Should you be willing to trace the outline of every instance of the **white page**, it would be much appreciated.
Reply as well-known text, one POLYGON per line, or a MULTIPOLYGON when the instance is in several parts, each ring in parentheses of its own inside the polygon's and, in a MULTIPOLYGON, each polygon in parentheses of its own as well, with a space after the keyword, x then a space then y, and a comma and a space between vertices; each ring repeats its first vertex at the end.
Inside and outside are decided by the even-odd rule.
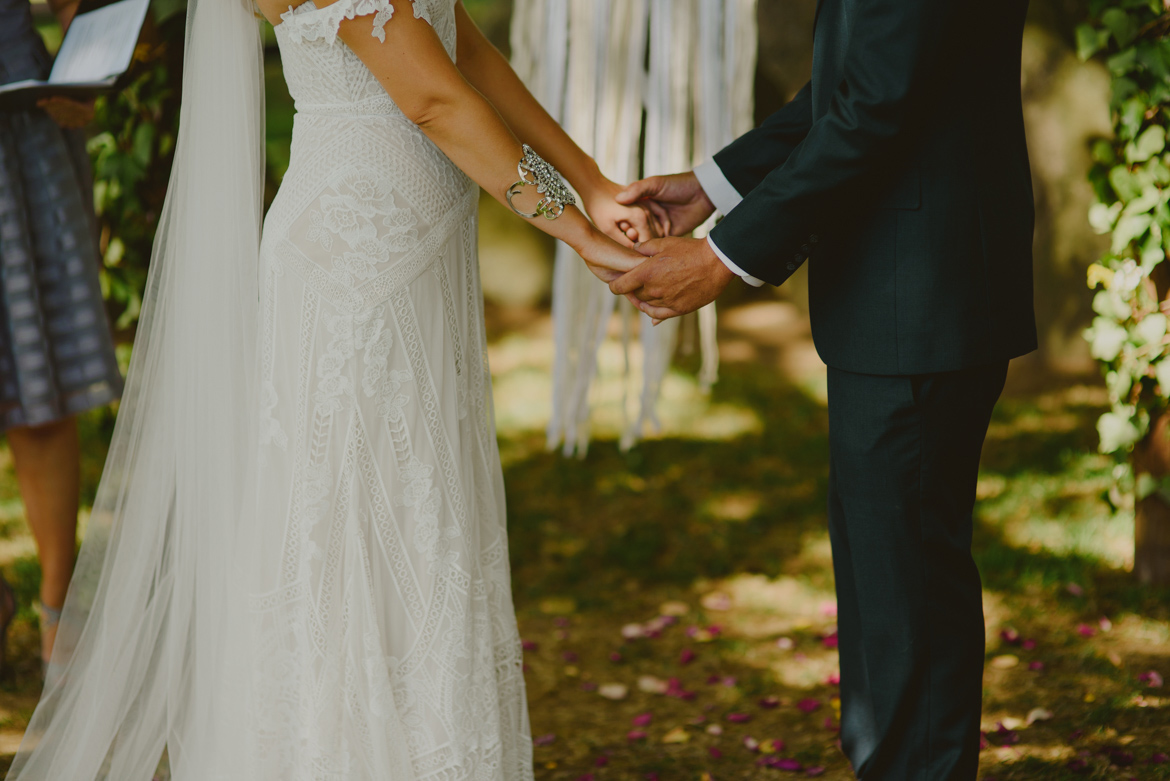
POLYGON ((49 84, 91 83, 98 82, 128 70, 150 0, 121 0, 111 5, 74 17, 55 60, 49 79, 49 84))

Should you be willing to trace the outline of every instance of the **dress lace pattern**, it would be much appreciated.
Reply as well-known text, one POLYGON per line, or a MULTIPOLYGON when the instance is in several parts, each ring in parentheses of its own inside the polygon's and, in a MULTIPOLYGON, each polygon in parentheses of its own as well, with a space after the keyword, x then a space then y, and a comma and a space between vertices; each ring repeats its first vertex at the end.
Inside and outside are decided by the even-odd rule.
MULTIPOLYGON (((383 40, 396 11, 389 0, 341 0, 319 9, 309 3, 290 9, 276 29, 288 85, 297 105, 290 167, 266 219, 262 247, 259 523, 273 549, 257 566, 263 587, 249 601, 266 649, 254 679, 261 777, 266 781, 518 781, 533 778, 519 639, 511 600, 502 476, 495 438, 475 243, 476 187, 400 112, 362 62, 335 37, 342 20, 369 16, 372 35, 383 40)), ((455 49, 454 0, 413 0, 414 15, 431 23, 452 57, 455 49)))

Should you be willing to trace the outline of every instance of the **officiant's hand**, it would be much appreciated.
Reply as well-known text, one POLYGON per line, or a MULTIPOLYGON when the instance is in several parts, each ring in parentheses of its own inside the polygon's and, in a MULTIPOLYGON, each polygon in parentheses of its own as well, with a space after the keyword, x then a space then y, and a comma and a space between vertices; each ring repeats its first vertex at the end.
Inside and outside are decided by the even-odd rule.
POLYGON ((653 176, 630 184, 616 196, 617 202, 628 205, 645 205, 655 217, 659 233, 664 236, 683 236, 690 233, 709 218, 715 212, 715 207, 703 189, 694 173, 689 172, 664 176, 653 176))
POLYGON ((40 99, 36 104, 41 108, 61 127, 69 129, 75 129, 83 127, 94 119, 94 100, 80 101, 60 96, 54 96, 40 99))
POLYGON ((661 321, 697 310, 714 300, 736 276, 714 253, 706 240, 670 237, 641 243, 637 247, 638 252, 651 259, 609 284, 613 294, 626 296, 643 312, 656 321, 661 321))

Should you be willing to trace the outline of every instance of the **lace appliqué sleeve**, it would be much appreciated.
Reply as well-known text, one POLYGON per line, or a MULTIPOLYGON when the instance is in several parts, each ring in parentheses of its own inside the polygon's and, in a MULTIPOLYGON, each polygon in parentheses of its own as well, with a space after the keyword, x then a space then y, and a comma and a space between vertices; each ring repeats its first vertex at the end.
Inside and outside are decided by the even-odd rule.
MULTIPOLYGON (((361 16, 373 16, 371 35, 380 41, 385 42, 385 25, 392 19, 395 9, 389 0, 339 0, 322 8, 316 8, 310 0, 295 7, 290 6, 288 11, 281 15, 282 25, 293 42, 325 40, 330 46, 335 42, 341 21, 361 16)), ((433 24, 427 0, 413 0, 414 16, 433 24)))

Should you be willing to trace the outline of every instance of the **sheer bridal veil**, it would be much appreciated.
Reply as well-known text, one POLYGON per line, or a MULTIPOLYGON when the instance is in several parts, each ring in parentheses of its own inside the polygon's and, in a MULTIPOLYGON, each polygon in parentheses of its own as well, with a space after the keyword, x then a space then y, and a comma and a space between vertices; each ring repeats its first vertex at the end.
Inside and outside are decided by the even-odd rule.
POLYGON ((22 781, 149 781, 166 747, 173 778, 193 781, 248 777, 247 719, 250 710, 245 645, 250 642, 246 583, 255 542, 249 522, 258 435, 255 429, 258 269, 263 183, 263 88, 260 31, 250 0, 189 0, 180 125, 173 170, 155 244, 139 329, 115 432, 65 608, 45 690, 8 777, 22 781))

